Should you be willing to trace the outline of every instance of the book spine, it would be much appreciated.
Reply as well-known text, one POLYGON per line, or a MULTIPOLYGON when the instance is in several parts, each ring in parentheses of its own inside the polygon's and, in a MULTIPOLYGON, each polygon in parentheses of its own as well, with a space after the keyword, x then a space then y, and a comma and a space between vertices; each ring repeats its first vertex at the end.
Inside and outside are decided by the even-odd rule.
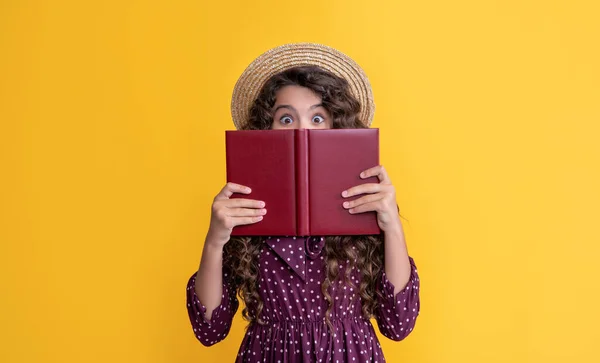
POLYGON ((309 223, 309 181, 308 154, 309 150, 308 139, 308 134, 307 130, 302 129, 298 130, 295 130, 295 160, 296 184, 297 236, 310 236, 309 223))

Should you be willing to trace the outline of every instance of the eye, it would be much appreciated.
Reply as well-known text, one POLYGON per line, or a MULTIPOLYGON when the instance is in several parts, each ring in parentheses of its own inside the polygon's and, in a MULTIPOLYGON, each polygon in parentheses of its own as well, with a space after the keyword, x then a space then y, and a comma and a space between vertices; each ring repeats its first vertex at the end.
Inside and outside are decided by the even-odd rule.
POLYGON ((312 119, 312 122, 318 124, 319 124, 325 121, 324 117, 323 117, 319 115, 315 115, 312 119))
POLYGON ((288 125, 292 123, 293 123, 293 120, 290 116, 286 115, 285 115, 280 118, 280 122, 283 124, 288 125))

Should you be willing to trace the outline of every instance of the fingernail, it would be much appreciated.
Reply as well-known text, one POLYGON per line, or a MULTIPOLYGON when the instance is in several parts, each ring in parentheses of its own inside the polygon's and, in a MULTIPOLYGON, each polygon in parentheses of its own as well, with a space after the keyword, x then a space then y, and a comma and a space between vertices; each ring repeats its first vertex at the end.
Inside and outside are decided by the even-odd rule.
POLYGON ((265 209, 261 209, 261 213, 266 214, 267 210, 265 209))
POLYGON ((263 219, 263 216, 258 216, 260 217, 257 217, 258 222, 259 221, 263 219))
POLYGON ((349 206, 349 202, 345 202, 344 201, 343 206, 347 208, 349 206))
POLYGON ((245 188, 246 192, 251 192, 251 188, 247 187, 245 188))
POLYGON ((348 193, 347 191, 343 191, 342 194, 343 197, 345 197, 349 194, 348 193))
POLYGON ((265 202, 262 202, 262 200, 259 204, 261 208, 265 206, 265 202))
POLYGON ((366 174, 363 172, 360 174, 360 177, 364 178, 366 174))

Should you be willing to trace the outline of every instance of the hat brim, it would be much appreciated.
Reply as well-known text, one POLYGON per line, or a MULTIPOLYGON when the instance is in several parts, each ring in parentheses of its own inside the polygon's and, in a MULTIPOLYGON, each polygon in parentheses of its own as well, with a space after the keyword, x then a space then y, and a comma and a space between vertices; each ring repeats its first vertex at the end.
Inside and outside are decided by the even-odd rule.
POLYGON ((264 53, 257 58, 247 67, 238 80, 234 88, 231 103, 231 110, 233 121, 237 129, 241 129, 248 120, 249 112, 251 107, 263 86, 274 75, 291 68, 302 66, 317 66, 338 76, 345 79, 349 84, 351 93, 359 102, 361 106, 359 118, 367 127, 372 123, 375 107, 370 82, 362 69, 354 60, 337 50, 323 45, 311 43, 297 43, 283 45, 272 49, 264 53))

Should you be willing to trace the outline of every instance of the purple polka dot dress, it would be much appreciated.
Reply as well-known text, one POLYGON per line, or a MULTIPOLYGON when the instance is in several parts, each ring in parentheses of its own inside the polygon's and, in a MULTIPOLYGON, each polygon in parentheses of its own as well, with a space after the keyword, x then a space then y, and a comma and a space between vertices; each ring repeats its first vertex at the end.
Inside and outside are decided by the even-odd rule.
MULTIPOLYGON (((248 328, 238 353, 236 362, 385 362, 383 353, 371 322, 362 317, 360 300, 357 289, 339 281, 332 283, 328 290, 334 303, 330 316, 333 332, 329 328, 324 318, 329 305, 321 291, 321 284, 326 278, 325 261, 322 252, 325 241, 320 237, 267 237, 259 256, 259 293, 264 304, 261 315, 264 325, 251 324, 248 328)), ((419 313, 419 280, 414 262, 410 257, 411 275, 406 287, 394 296, 394 287, 384 274, 378 283, 377 289, 383 292, 385 298, 378 302, 375 318, 382 334, 390 339, 398 341, 403 339, 412 331, 419 313)), ((213 311, 210 321, 205 316, 206 309, 195 294, 195 272, 187 285, 187 308, 194 333, 199 341, 208 347, 226 338, 239 304, 234 287, 229 282, 228 275, 224 276, 222 303, 213 311)), ((361 278, 359 271, 352 270, 350 279, 354 286, 358 286, 361 278)))

